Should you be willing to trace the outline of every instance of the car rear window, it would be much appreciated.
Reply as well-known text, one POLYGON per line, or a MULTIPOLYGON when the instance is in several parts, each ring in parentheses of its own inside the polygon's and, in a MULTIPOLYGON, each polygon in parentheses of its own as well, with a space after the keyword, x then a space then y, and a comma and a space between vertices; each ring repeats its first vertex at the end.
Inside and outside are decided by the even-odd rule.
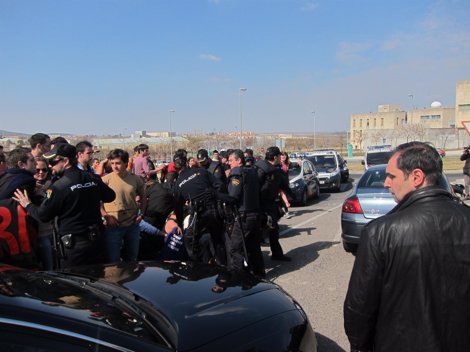
POLYGON ((386 176, 385 169, 378 169, 374 170, 370 170, 366 172, 360 180, 358 184, 358 188, 384 188, 384 183, 386 176))

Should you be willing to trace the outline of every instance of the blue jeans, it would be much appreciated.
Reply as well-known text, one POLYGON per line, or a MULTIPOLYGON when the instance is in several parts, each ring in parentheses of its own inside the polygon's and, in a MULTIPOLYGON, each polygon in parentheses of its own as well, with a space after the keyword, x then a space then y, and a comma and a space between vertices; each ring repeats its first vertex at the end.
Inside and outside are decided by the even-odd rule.
POLYGON ((128 261, 136 261, 138 256, 140 237, 140 231, 138 223, 125 227, 107 228, 104 233, 105 243, 105 249, 108 263, 115 263, 120 261, 121 257, 121 251, 122 249, 123 260, 128 261))
POLYGON ((39 248, 40 259, 42 263, 42 269, 45 270, 49 271, 54 269, 54 263, 52 245, 52 235, 47 235, 49 236, 42 236, 38 238, 38 242, 39 248))

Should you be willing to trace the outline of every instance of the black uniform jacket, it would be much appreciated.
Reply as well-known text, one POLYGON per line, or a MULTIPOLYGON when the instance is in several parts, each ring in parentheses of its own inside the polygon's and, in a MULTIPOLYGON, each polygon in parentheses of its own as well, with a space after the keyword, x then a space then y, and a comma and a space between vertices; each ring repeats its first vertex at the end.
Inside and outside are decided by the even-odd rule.
POLYGON ((433 185, 411 192, 388 214, 369 223, 363 231, 344 306, 344 321, 346 333, 352 346, 360 350, 389 351, 443 351, 470 351, 470 208, 454 201, 448 192, 433 185))
POLYGON ((280 190, 284 191, 288 195, 294 199, 295 196, 290 189, 288 179, 283 175, 281 170, 279 166, 275 166, 270 163, 266 160, 260 160, 256 162, 255 166, 257 170, 260 184, 260 192, 261 202, 262 206, 273 204, 275 200, 279 198, 279 194, 280 190))
POLYGON ((186 201, 201 200, 215 202, 217 198, 217 189, 220 189, 220 182, 204 168, 198 167, 196 168, 186 168, 182 170, 177 179, 173 190, 175 198, 175 211, 180 227, 183 220, 183 208, 186 201))
POLYGON ((240 212, 258 212, 260 207, 259 190, 259 183, 257 173, 254 168, 236 167, 231 169, 229 176, 228 189, 228 194, 237 201, 240 212))
POLYGON ((102 223, 100 209, 100 202, 112 202, 115 198, 115 192, 101 181, 100 177, 81 170, 76 167, 72 167, 65 170, 62 177, 52 184, 47 193, 47 198, 39 207, 29 204, 26 210, 31 213, 33 217, 38 218, 44 222, 50 221, 56 216, 58 216, 58 230, 60 235, 71 233, 76 234, 86 232, 89 226, 102 223))
POLYGON ((27 191, 30 197, 34 196, 36 184, 36 182, 32 174, 27 171, 23 169, 17 168, 9 168, 0 178, 0 199, 7 199, 13 197, 16 189, 25 190, 27 191))

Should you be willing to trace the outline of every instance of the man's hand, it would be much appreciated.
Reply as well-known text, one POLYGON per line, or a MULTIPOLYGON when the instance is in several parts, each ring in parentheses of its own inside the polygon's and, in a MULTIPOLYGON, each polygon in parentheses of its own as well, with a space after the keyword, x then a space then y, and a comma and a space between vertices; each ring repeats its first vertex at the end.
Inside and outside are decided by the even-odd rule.
POLYGON ((119 226, 119 222, 118 222, 117 218, 112 215, 107 214, 103 216, 104 220, 104 225, 111 228, 113 227, 117 227, 119 226))
POLYGON ((26 208, 31 202, 29 198, 26 190, 22 191, 19 189, 17 189, 14 193, 15 196, 11 198, 18 202, 24 208, 26 208))

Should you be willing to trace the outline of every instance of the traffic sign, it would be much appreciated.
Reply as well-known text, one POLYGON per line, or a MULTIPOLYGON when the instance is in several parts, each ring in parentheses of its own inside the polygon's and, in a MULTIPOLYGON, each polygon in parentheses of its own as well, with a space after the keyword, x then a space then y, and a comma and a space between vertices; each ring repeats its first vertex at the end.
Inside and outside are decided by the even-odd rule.
POLYGON ((467 133, 468 134, 470 135, 470 121, 466 120, 468 121, 463 121, 461 122, 467 133))

